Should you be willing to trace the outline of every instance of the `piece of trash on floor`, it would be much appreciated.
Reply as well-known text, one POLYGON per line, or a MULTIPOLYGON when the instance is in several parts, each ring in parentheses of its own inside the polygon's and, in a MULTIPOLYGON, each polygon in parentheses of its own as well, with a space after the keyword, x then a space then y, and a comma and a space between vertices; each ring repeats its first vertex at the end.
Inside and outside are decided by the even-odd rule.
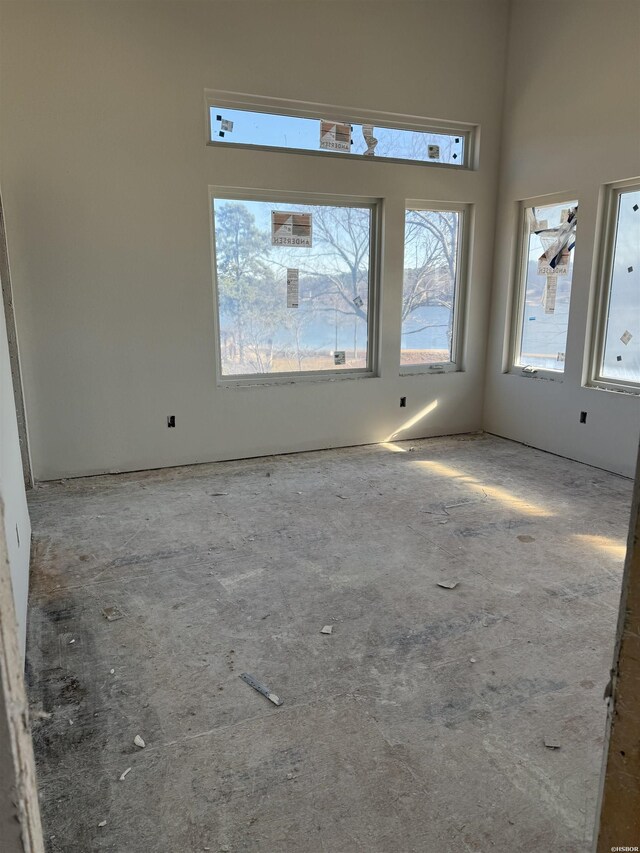
POLYGON ((96 825, 100 828, 106 826, 107 822, 108 821, 104 820, 102 821, 101 821, 96 825))
POLYGON ((449 589, 453 589, 457 587, 459 583, 458 581, 450 580, 441 581, 437 582, 437 585, 442 588, 449 589))
POLYGON ((113 675, 115 674, 115 670, 113 667, 110 671, 110 674, 113 675))
POLYGON ((521 542, 526 543, 530 543, 535 541, 535 537, 529 535, 523 534, 517 536, 517 539, 521 542))
POLYGON ((561 744, 560 737, 555 733, 551 733, 544 736, 544 745, 549 749, 557 750, 561 748, 561 744))
POLYGON ((140 735, 136 735, 134 738, 134 743, 137 747, 141 748, 145 748, 146 744, 144 740, 140 735))
POLYGON ((339 499, 346 500, 347 498, 347 497, 341 494, 337 494, 336 492, 336 497, 341 498, 339 499))
POLYGON ((75 643, 76 641, 75 639, 71 639, 69 642, 70 645, 75 643))
POLYGON ((119 778, 120 781, 124 781, 127 775, 131 772, 132 768, 130 767, 123 772, 119 778))
POLYGON ((319 633, 328 635, 332 634, 333 629, 333 625, 324 625, 319 633))
POLYGON ((477 660, 473 657, 472 657, 468 660, 472 663, 475 663, 476 661, 477 660))
POLYGON ((226 492, 213 492, 215 493, 210 493, 210 496, 214 497, 221 496, 226 496, 230 493, 226 492))
POLYGON ((124 618, 124 613, 118 607, 114 606, 111 606, 104 608, 102 612, 104 617, 110 622, 118 620, 124 618))
POLYGON ((43 710, 40 710, 35 712, 34 716, 39 719, 44 720, 51 719, 52 715, 52 714, 43 710))
POLYGON ((247 673, 243 673, 239 676, 246 683, 271 701, 274 705, 279 706, 283 704, 283 701, 266 686, 260 682, 253 676, 247 673))

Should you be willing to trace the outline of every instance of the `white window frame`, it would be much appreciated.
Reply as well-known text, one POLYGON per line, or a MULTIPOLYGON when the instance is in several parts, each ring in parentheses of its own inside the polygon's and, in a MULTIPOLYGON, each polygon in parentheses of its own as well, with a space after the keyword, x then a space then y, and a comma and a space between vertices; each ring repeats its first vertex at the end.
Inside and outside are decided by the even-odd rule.
POLYGON ((634 178, 609 184, 605 187, 603 225, 600 244, 599 260, 597 270, 597 284, 594 313, 593 317, 588 379, 585 386, 631 394, 640 395, 640 382, 610 379, 603 377, 601 372, 604 357, 611 283, 617 233, 618 210, 620 197, 626 192, 640 190, 640 178, 634 178))
MULTIPOLYGON (((518 238, 516 242, 516 263, 512 290, 513 302, 510 322, 511 328, 507 373, 528 378, 538 378, 563 383, 566 372, 566 350, 565 353, 565 370, 559 371, 534 366, 517 364, 516 361, 521 351, 528 266, 529 241, 530 233, 526 212, 528 208, 550 206, 577 201, 580 210, 579 194, 562 192, 550 195, 520 200, 518 212, 518 238)), ((572 277, 569 313, 571 309, 574 282, 572 277)))
POLYGON ((288 384, 312 381, 330 381, 374 378, 379 376, 379 329, 380 271, 383 199, 350 195, 337 195, 217 186, 209 186, 209 206, 214 316, 216 383, 222 387, 238 387, 256 385, 288 384), (368 313, 367 367, 348 370, 326 370, 247 374, 228 376, 222 374, 222 365, 215 237, 214 199, 319 205, 369 208, 371 212, 368 313))
POLYGON ((334 158, 339 157, 353 161, 399 163, 423 167, 452 169, 456 171, 478 169, 478 125, 362 109, 343 107, 325 104, 276 98, 219 90, 205 89, 205 122, 206 142, 208 146, 230 149, 250 149, 334 158), (448 134, 464 139, 462 163, 454 165, 427 160, 423 161, 377 156, 368 157, 334 151, 313 150, 246 143, 230 143, 211 138, 210 107, 217 107, 317 119, 322 118, 351 123, 366 124, 393 129, 448 134))
MULTIPOLYGON (((452 332, 451 359, 445 362, 418 365, 400 364, 400 376, 420 375, 463 371, 463 343, 468 284, 470 234, 473 216, 473 206, 465 203, 406 199, 403 226, 403 234, 406 228, 406 212, 410 210, 439 211, 454 211, 459 213, 456 267, 456 278, 454 296, 454 311, 452 332)), ((401 301, 404 296, 404 255, 405 241, 403 238, 403 249, 402 288, 401 301)), ((402 339, 401 337, 399 358, 402 359, 402 339)))

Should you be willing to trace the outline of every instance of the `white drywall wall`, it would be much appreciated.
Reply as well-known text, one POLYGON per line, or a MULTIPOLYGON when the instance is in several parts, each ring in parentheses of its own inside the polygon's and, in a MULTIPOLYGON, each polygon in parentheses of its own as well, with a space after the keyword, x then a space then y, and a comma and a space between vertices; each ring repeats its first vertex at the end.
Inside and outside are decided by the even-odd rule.
POLYGON ((422 2, 233 2, 187 3, 9 2, 1 3, 1 169, 35 478, 43 479, 102 471, 134 469, 384 440, 428 405, 432 408, 401 437, 469 431, 481 427, 486 328, 488 315, 507 10, 503 0, 426 0, 422 2), (361 194, 384 198, 387 214, 379 378, 235 389, 216 388, 208 185, 222 185, 361 194), (477 123, 481 125, 480 170, 475 172, 205 147, 204 88, 211 88, 477 123), (399 378, 402 211, 405 199, 466 201, 476 206, 466 330, 465 373, 399 378), (166 415, 176 414, 177 429, 166 429, 166 415), (407 409, 399 409, 400 395, 408 397, 407 409))
MULTIPOLYGON (((635 0, 539 0, 535 2, 513 1, 511 14, 494 272, 494 293, 488 350, 484 426, 487 430, 550 451, 633 477, 640 426, 640 397, 583 387, 588 329, 593 305, 601 197, 604 184, 640 176, 640 4, 635 0), (503 373, 517 233, 517 201, 560 192, 580 202, 564 380, 560 383, 503 373), (587 411, 587 424, 579 424, 580 411, 587 411)), ((633 320, 640 334, 640 316, 633 320)))
POLYGON ((21 653, 24 657, 26 634, 31 529, 27 506, 20 450, 5 318, 3 301, 0 297, 0 498, 4 506, 4 519, 7 553, 9 563, 21 653))

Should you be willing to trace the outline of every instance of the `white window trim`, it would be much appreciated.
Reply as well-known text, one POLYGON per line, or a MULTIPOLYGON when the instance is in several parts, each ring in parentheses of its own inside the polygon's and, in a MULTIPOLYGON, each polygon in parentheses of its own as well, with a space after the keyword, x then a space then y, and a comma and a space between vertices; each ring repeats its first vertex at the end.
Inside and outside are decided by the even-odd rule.
POLYGON ((423 167, 452 169, 456 171, 468 171, 478 168, 478 125, 362 109, 231 92, 223 90, 205 89, 205 130, 207 146, 231 149, 247 149, 346 159, 352 161, 399 163, 423 167), (245 143, 232 143, 219 141, 211 138, 210 119, 211 106, 266 113, 316 119, 322 118, 358 124, 368 124, 395 129, 448 134, 464 138, 464 154, 462 163, 455 165, 426 160, 422 161, 379 156, 369 157, 334 151, 312 150, 245 143))
MULTIPOLYGON (((566 350, 565 353, 565 370, 561 371, 527 365, 516 364, 521 348, 524 319, 526 284, 526 275, 528 267, 529 226, 526 215, 527 208, 550 206, 577 201, 580 208, 579 194, 563 192, 549 195, 520 200, 518 211, 518 237, 516 245, 516 256, 517 260, 512 288, 513 300, 510 322, 511 326, 508 364, 506 372, 524 378, 563 382, 566 372, 566 350)), ((569 312, 571 308, 571 301, 573 297, 573 277, 572 279, 569 312)))
POLYGON ((591 340, 588 377, 584 385, 587 387, 636 395, 640 395, 640 382, 610 379, 602 376, 601 372, 604 355, 612 272, 617 232, 617 217, 620 196, 626 192, 640 189, 640 177, 608 184, 605 189, 603 220, 597 269, 597 282, 594 313, 591 331, 591 340))
MULTIPOLYGON (((403 230, 406 225, 406 210, 414 210, 455 211, 459 213, 456 267, 457 272, 454 296, 454 310, 451 355, 451 360, 427 365, 400 364, 400 376, 439 374, 464 371, 463 354, 464 325, 466 312, 469 270, 469 248, 471 244, 471 231, 473 219, 473 205, 463 203, 407 199, 405 203, 405 212, 403 230)), ((402 275, 404 288, 404 250, 402 275)), ((402 349, 400 349, 400 359, 402 354, 402 349)))
POLYGON ((382 218, 383 200, 379 198, 259 189, 249 189, 245 187, 209 186, 209 208, 211 243, 212 282, 213 290, 216 385, 229 388, 285 384, 314 381, 331 381, 375 378, 379 376, 379 318, 382 218), (248 374, 229 376, 222 374, 222 367, 214 218, 213 203, 215 199, 224 199, 284 203, 367 207, 371 209, 371 230, 370 235, 367 367, 350 370, 327 370, 248 374))

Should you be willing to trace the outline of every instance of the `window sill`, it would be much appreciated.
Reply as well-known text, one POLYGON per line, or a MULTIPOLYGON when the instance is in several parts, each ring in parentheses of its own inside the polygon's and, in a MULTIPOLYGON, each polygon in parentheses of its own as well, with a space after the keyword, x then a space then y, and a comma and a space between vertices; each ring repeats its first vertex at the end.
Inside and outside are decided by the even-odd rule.
POLYGON ((218 378, 216 386, 226 389, 232 389, 258 387, 271 387, 277 385, 294 385, 306 383, 329 382, 377 378, 377 374, 369 371, 356 372, 352 371, 340 373, 308 373, 294 374, 266 374, 255 376, 224 378, 218 378))
POLYGON ((447 373, 463 372, 461 368, 454 363, 442 363, 444 364, 422 365, 401 365, 399 374, 402 378, 409 376, 416 376, 437 375, 447 373))
POLYGON ((636 397, 640 397, 640 386, 623 385, 605 381, 594 380, 583 385, 585 389, 622 394, 626 396, 636 397))
POLYGON ((516 377, 532 380, 539 380, 563 383, 564 379, 564 373, 557 372, 543 369, 535 369, 530 372, 525 372, 521 367, 513 367, 506 371, 506 374, 516 377))

